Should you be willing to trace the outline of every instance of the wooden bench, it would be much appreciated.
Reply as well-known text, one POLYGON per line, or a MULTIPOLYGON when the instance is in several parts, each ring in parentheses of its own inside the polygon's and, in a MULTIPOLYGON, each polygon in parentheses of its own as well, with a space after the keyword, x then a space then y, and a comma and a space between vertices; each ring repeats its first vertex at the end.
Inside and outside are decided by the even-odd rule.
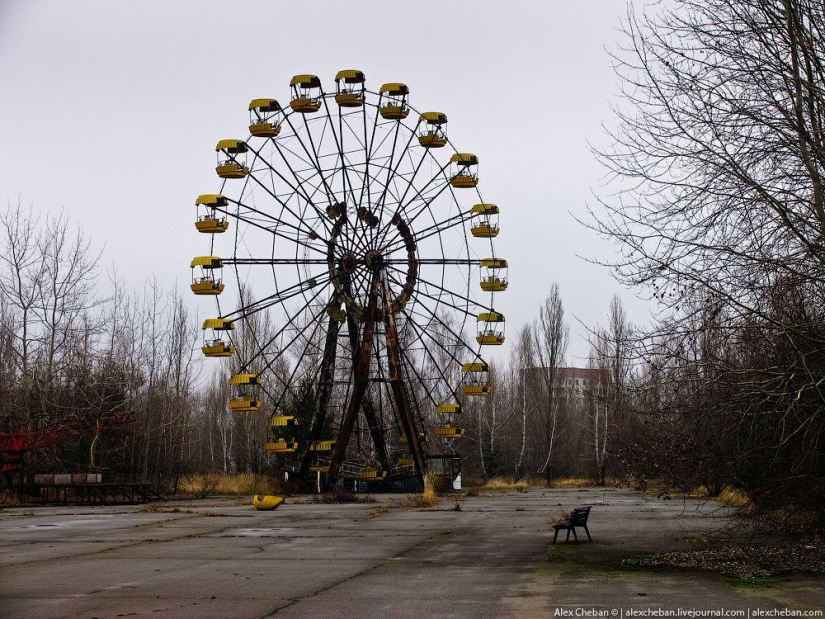
POLYGON ((574 536, 574 540, 578 541, 575 527, 582 527, 586 533, 589 541, 593 541, 587 526, 587 522, 591 507, 575 508, 568 517, 566 522, 558 523, 553 525, 555 533, 553 543, 555 544, 560 530, 566 530, 567 534, 565 542, 569 540, 571 530, 574 536))

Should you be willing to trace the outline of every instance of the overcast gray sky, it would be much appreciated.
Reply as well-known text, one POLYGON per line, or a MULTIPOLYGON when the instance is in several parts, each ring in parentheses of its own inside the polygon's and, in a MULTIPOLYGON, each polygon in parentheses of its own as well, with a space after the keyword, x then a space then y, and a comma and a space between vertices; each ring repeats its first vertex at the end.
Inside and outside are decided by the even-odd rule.
MULTIPOLYGON (((588 325, 604 321, 610 296, 619 291, 635 321, 647 319, 646 305, 615 284, 606 271, 583 261, 575 255, 607 256, 614 249, 577 225, 570 213, 583 216, 603 173, 589 152, 587 142, 604 143, 601 121, 610 119, 609 104, 618 90, 605 47, 615 47, 625 3, 618 0, 507 2, 467 1, 399 3, 355 1, 273 2, 142 2, 0 0, 0 199, 31 203, 39 213, 66 211, 103 250, 102 267, 115 269, 136 287, 153 275, 169 285, 188 286, 190 257, 204 253, 204 242, 192 226, 195 196, 219 189, 214 167, 216 140, 226 137, 246 137, 249 99, 270 96, 288 101, 288 82, 294 73, 316 73, 330 90, 338 69, 360 68, 374 90, 383 82, 402 81, 409 85, 414 107, 447 112, 453 145, 480 156, 481 189, 486 200, 500 205, 502 232, 496 240, 497 253, 510 261, 511 288, 495 304, 507 316, 509 333, 534 316, 553 279, 559 283, 571 325, 571 360, 578 365, 588 349, 574 315, 588 325)), ((210 309, 197 307, 202 318, 210 309)))

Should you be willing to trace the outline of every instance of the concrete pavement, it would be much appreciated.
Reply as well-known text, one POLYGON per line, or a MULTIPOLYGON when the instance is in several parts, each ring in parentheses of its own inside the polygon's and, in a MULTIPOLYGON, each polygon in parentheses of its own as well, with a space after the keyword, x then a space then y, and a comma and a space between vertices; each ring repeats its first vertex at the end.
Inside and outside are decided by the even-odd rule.
POLYGON ((659 573, 616 570, 609 567, 609 559, 690 547, 688 538, 711 535, 729 522, 727 510, 712 502, 661 500, 618 489, 534 489, 528 492, 489 493, 461 501, 461 511, 452 511, 456 501, 446 498, 435 510, 382 509, 399 496, 376 496, 378 504, 317 504, 298 497, 273 512, 258 512, 245 500, 218 498, 145 507, 7 509, 0 512, 0 617, 29 618, 85 617, 256 618, 269 617, 555 617, 579 609, 680 608, 684 609, 815 608, 825 607, 825 578, 793 577, 767 589, 738 589, 714 576, 672 572, 659 573), (552 535, 547 522, 560 511, 587 504, 594 505, 589 521, 594 543, 581 542, 546 556, 552 535))

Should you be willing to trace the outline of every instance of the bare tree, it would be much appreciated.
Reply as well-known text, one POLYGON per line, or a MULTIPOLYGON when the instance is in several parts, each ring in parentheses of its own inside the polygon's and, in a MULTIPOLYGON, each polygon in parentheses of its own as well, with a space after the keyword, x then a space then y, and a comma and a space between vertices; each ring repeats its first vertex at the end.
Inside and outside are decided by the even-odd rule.
POLYGON ((728 477, 752 493, 761 513, 793 513, 823 524, 820 496, 825 496, 825 480, 816 456, 825 434, 821 378, 825 370, 825 316, 820 301, 825 293, 825 199, 822 176, 825 165, 825 35, 825 15, 821 3, 810 0, 683 0, 670 9, 659 4, 648 13, 630 8, 625 25, 625 46, 613 54, 623 93, 610 146, 596 153, 618 181, 618 197, 603 200, 590 225, 620 246, 622 258, 610 264, 620 281, 642 287, 660 303, 662 313, 639 352, 657 368, 647 377, 668 381, 674 395, 665 411, 646 411, 650 415, 668 415, 678 422, 669 428, 681 438, 666 466, 690 476, 691 456, 709 441, 720 454, 723 441, 735 437, 736 453, 727 463, 728 477), (709 331, 718 345, 702 348, 700 341, 709 331))
POLYGON ((559 369, 564 362, 569 338, 569 329, 564 320, 564 310, 558 284, 554 282, 544 302, 540 307, 539 314, 533 327, 534 347, 535 357, 540 369, 538 371, 540 378, 542 407, 539 411, 544 432, 544 441, 543 450, 545 455, 543 463, 537 472, 544 472, 549 484, 551 477, 550 464, 558 431, 560 374, 559 369))

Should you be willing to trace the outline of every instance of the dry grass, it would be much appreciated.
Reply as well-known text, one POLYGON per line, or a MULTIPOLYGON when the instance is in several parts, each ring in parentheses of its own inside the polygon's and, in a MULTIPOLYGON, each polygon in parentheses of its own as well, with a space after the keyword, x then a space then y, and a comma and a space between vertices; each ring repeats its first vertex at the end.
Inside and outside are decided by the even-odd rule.
POLYGON ((709 496, 707 488, 702 485, 688 495, 692 498, 707 498, 718 501, 729 507, 740 508, 749 505, 749 497, 743 492, 727 485, 718 496, 714 497, 709 496))
POLYGON ((501 491, 516 490, 520 492, 527 492, 531 486, 525 478, 517 481, 501 477, 495 477, 488 480, 483 486, 483 490, 501 491))
POLYGON ((264 475, 249 473, 244 473, 233 475, 221 475, 214 473, 206 473, 187 476, 181 479, 179 486, 179 494, 201 498, 211 495, 224 495, 235 496, 261 494, 282 494, 283 488, 277 479, 264 475))
POLYGON ((374 503, 377 501, 370 495, 360 494, 344 490, 337 490, 334 492, 324 493, 318 497, 318 502, 324 504, 365 504, 374 503))

